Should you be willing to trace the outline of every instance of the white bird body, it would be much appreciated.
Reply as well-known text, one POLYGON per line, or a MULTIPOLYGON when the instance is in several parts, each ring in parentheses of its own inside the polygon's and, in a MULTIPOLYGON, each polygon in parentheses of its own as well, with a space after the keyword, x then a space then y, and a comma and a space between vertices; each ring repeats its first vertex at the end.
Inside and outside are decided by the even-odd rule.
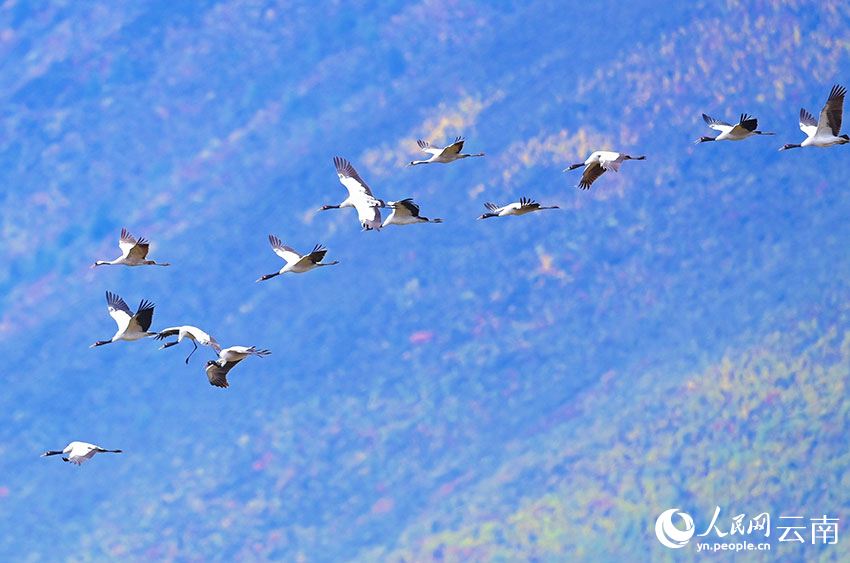
POLYGON ((118 330, 110 340, 97 341, 91 347, 99 346, 122 340, 133 341, 150 336, 155 336, 156 332, 148 332, 152 321, 154 305, 146 300, 142 300, 136 313, 132 312, 122 298, 117 295, 107 291, 106 296, 109 313, 118 326, 118 330))
POLYGON ((362 179, 348 160, 340 157, 334 157, 334 162, 340 182, 345 186, 349 193, 348 197, 338 205, 324 205, 321 210, 350 207, 354 207, 357 211, 359 220, 364 230, 381 230, 381 214, 379 208, 386 206, 383 201, 374 197, 369 187, 362 179))
POLYGON ((737 141, 745 139, 755 135, 773 135, 776 133, 757 131, 758 120, 746 114, 741 114, 739 123, 732 125, 726 122, 715 119, 705 114, 701 114, 708 127, 721 132, 715 138, 704 136, 696 141, 697 144, 702 142, 711 141, 721 141, 726 140, 737 141))
POLYGON ((61 458, 65 461, 79 466, 85 461, 90 459, 98 452, 119 453, 123 450, 109 450, 89 443, 77 441, 73 441, 60 451, 48 451, 40 457, 67 454, 67 457, 61 458))
POLYGON ((393 210, 383 223, 382 228, 391 225, 406 225, 422 223, 440 223, 443 221, 439 218, 431 219, 419 215, 419 207, 410 197, 403 200, 387 202, 387 206, 393 210))
POLYGON ((317 244, 310 253, 302 255, 289 246, 283 245, 279 239, 273 235, 269 235, 269 241, 275 253, 286 261, 286 265, 276 273, 264 275, 256 281, 259 282, 286 273, 304 273, 322 266, 329 266, 338 264, 340 262, 336 261, 325 263, 321 262, 328 250, 317 244))
POLYGON ((445 147, 433 147, 429 142, 419 139, 417 143, 421 150, 432 155, 429 159, 411 161, 408 166, 420 164, 439 163, 449 163, 463 158, 484 156, 484 153, 470 154, 461 154, 465 138, 458 136, 453 143, 445 147))
POLYGON ((626 160, 645 160, 646 156, 641 156, 635 157, 621 153, 612 151, 595 151, 582 163, 577 163, 570 166, 563 171, 572 170, 583 166, 585 167, 578 187, 581 189, 589 189, 593 182, 606 171, 610 170, 618 173, 620 165, 626 160))
POLYGON ((834 85, 817 121, 803 108, 801 107, 799 123, 800 128, 808 137, 800 144, 786 144, 778 150, 811 146, 818 147, 827 147, 835 145, 850 143, 850 138, 847 134, 839 135, 842 122, 844 98, 846 94, 846 89, 839 85, 834 85))
POLYGON ((529 198, 522 197, 519 202, 515 202, 501 207, 496 206, 495 204, 489 203, 483 204, 490 211, 481 215, 478 219, 483 219, 491 217, 502 217, 510 215, 522 215, 533 212, 548 209, 558 209, 558 206, 543 207, 537 202, 529 198))
POLYGON ((221 347, 214 337, 197 327, 188 325, 167 328, 159 332, 155 337, 158 341, 177 334, 177 340, 164 343, 159 349, 167 348, 178 344, 185 338, 191 340, 194 346, 193 350, 185 360, 187 364, 192 354, 197 350, 198 344, 211 347, 217 354, 221 351, 221 347))
POLYGON ((149 249, 149 243, 146 239, 142 238, 137 239, 125 229, 122 228, 121 234, 119 240, 119 247, 122 252, 121 256, 111 261, 96 261, 91 268, 102 265, 120 265, 133 266, 148 265, 169 266, 169 263, 158 263, 153 260, 146 260, 149 249))
POLYGON ((218 360, 211 360, 207 362, 205 370, 211 385, 224 388, 229 386, 226 376, 233 367, 245 358, 251 355, 259 357, 263 357, 271 353, 269 350, 258 350, 253 346, 248 347, 242 346, 233 346, 220 351, 218 360))

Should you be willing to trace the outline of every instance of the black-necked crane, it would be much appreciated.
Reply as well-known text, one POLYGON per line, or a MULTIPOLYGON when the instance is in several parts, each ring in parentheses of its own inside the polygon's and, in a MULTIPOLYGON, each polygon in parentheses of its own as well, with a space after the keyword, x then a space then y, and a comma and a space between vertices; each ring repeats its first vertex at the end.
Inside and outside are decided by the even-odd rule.
POLYGON ((275 253, 286 261, 286 265, 279 271, 275 273, 264 275, 256 281, 263 281, 284 273, 304 273, 319 267, 324 266, 337 265, 338 261, 323 263, 321 262, 328 250, 317 243, 311 252, 303 255, 299 253, 289 246, 283 245, 279 239, 273 235, 269 235, 269 241, 275 253))
POLYGON ((478 219, 483 219, 491 217, 501 217, 511 215, 522 215, 540 210, 553 209, 558 209, 558 206, 552 206, 546 207, 542 206, 537 202, 529 198, 522 197, 519 202, 515 202, 501 207, 496 206, 495 204, 489 203, 483 204, 490 211, 481 215, 478 219))
POLYGON ((189 325, 167 328, 156 334, 155 339, 161 340, 171 336, 177 336, 177 340, 164 343, 159 349, 167 348, 178 344, 185 338, 192 341, 194 348, 184 361, 188 364, 190 358, 198 348, 198 344, 211 347, 217 354, 221 352, 221 347, 214 337, 197 327, 189 325))
POLYGON ((754 135, 776 135, 772 132, 763 132, 757 130, 758 124, 757 118, 745 114, 741 114, 740 121, 734 125, 713 118, 705 114, 701 114, 708 127, 721 132, 715 137, 703 136, 694 143, 696 144, 709 141, 721 141, 726 140, 737 141, 745 139, 754 135))
POLYGON ((595 151, 582 163, 573 164, 564 170, 564 172, 585 166, 581 180, 577 187, 581 189, 589 189, 593 182, 601 176, 605 171, 610 170, 617 172, 621 164, 626 160, 645 160, 646 156, 638 156, 636 157, 613 151, 595 151))
POLYGON ((67 457, 62 457, 63 461, 72 463, 79 466, 85 461, 90 459, 97 453, 122 453, 122 450, 118 449, 111 450, 102 448, 96 445, 84 442, 77 441, 73 441, 60 451, 48 451, 40 456, 43 457, 57 455, 67 455, 67 457))
POLYGON ((440 218, 430 219, 419 215, 420 208, 410 197, 399 201, 388 201, 386 205, 393 210, 383 223, 383 227, 390 225, 405 225, 421 223, 443 223, 440 218))
POLYGON ((155 304, 143 299, 135 313, 132 312, 122 298, 117 295, 107 291, 106 296, 109 313, 118 326, 118 330, 110 340, 97 341, 91 347, 100 346, 121 340, 134 341, 145 337, 157 335, 155 332, 147 332, 151 324, 155 304))
POLYGON ((234 346, 221 350, 218 360, 211 360, 207 362, 205 370, 211 385, 224 388, 228 387, 227 375, 233 367, 245 358, 251 355, 259 357, 263 357, 271 353, 269 350, 258 350, 253 346, 248 347, 240 346, 234 346))
POLYGON ((334 157, 334 162, 339 179, 349 192, 349 196, 338 205, 324 205, 320 210, 354 207, 357 211, 359 220, 364 231, 373 230, 379 231, 381 227, 381 218, 380 207, 385 207, 385 203, 381 200, 374 197, 369 187, 362 179, 349 161, 341 157, 334 157))
POLYGON ((100 260, 95 262, 91 268, 102 265, 118 265, 135 266, 146 265, 169 266, 169 263, 158 263, 153 260, 146 260, 149 249, 149 242, 143 238, 136 239, 130 232, 123 228, 119 240, 119 247, 122 252, 121 256, 111 261, 106 261, 100 260))
POLYGON ((428 160, 416 160, 409 162, 408 167, 419 164, 438 163, 449 163, 463 158, 484 156, 484 153, 470 154, 461 154, 460 151, 462 150, 465 140, 463 137, 458 136, 453 143, 445 147, 434 147, 429 142, 419 139, 417 143, 421 150, 432 155, 428 160))
POLYGON ((847 134, 839 135, 842 123, 843 105, 846 89, 839 85, 834 85, 817 121, 804 108, 800 109, 799 128, 808 136, 801 144, 786 144, 778 150, 812 146, 817 147, 827 147, 840 144, 850 143, 850 138, 847 134))

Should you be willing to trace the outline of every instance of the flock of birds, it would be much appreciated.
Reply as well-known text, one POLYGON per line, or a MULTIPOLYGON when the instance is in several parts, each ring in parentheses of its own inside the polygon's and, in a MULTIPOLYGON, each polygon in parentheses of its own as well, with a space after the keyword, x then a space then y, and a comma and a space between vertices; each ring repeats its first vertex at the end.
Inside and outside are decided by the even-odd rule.
MULTIPOLYGON (((200 345, 210 347, 219 357, 206 362, 205 371, 212 386, 228 388, 227 374, 240 362, 250 356, 265 357, 271 351, 253 346, 233 346, 223 349, 211 335, 197 327, 189 325, 170 327, 157 332, 150 332, 155 305, 144 299, 134 313, 120 296, 107 291, 106 298, 109 313, 119 328, 111 339, 96 341, 91 347, 97 347, 122 340, 133 341, 148 337, 162 340, 176 336, 176 340, 165 342, 159 349, 173 347, 188 338, 194 347, 185 360, 186 365, 200 345)), ((420 215, 420 208, 411 198, 386 202, 376 197, 348 160, 335 156, 334 161, 339 180, 348 191, 349 196, 338 205, 324 205, 321 210, 351 207, 356 209, 363 231, 376 230, 391 225, 407 225, 419 223, 441 223, 441 218, 429 219, 420 215), (380 208, 390 208, 392 213, 382 222, 380 208)), ((825 147, 850 143, 850 136, 840 133, 846 88, 835 84, 817 120, 803 108, 800 112, 799 127, 808 136, 801 144, 785 144, 779 150, 803 147, 825 147)), ((339 261, 323 262, 328 250, 318 244, 308 254, 301 254, 272 234, 268 236, 273 251, 287 263, 277 272, 261 276, 258 282, 286 273, 304 273, 323 266, 336 265, 339 261)), ((625 160, 644 160, 646 156, 634 156, 612 151, 595 151, 583 162, 570 165, 564 172, 584 167, 578 188, 587 189, 607 171, 617 172, 625 160)), ((716 137, 702 136, 696 143, 712 141, 739 141, 755 135, 775 135, 775 133, 758 131, 758 120, 744 113, 735 125, 702 114, 707 126, 719 132, 716 137)), ((147 258, 150 243, 143 238, 136 239, 129 231, 123 228, 118 242, 122 255, 111 261, 98 260, 92 267, 107 265, 139 266, 143 265, 170 266, 147 258)), ((464 158, 484 156, 484 153, 463 154, 464 137, 457 137, 454 142, 442 148, 435 147, 422 139, 417 142, 421 150, 431 155, 429 159, 411 161, 408 166, 435 163, 450 163, 464 158)), ((559 207, 544 206, 529 198, 523 197, 518 201, 500 207, 489 202, 484 204, 488 210, 477 219, 525 214, 559 207)), ((41 456, 64 455, 63 460, 78 465, 91 458, 97 453, 122 453, 84 442, 72 441, 62 451, 51 450, 41 456)))

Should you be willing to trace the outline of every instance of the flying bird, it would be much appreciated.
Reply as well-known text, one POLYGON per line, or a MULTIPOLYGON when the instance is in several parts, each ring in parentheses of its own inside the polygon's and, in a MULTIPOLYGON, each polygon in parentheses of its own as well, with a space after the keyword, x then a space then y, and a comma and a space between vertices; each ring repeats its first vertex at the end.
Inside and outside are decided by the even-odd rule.
POLYGON ((501 207, 496 206, 495 204, 489 203, 483 204, 490 211, 481 215, 478 219, 483 219, 491 217, 501 217, 511 215, 522 215, 540 210, 551 209, 558 209, 558 206, 543 207, 537 202, 529 198, 522 197, 519 202, 515 202, 501 207))
POLYGON ((97 453, 123 453, 120 449, 113 450, 105 449, 93 444, 77 441, 73 441, 60 451, 48 451, 40 456, 43 457, 57 455, 67 454, 67 457, 62 457, 63 461, 72 463, 79 466, 85 461, 90 459, 97 453))
POLYGON ((132 312, 122 298, 117 295, 107 291, 106 296, 109 313, 118 326, 118 330, 110 340, 97 341, 91 347, 100 346, 121 340, 133 341, 150 336, 155 336, 156 332, 147 332, 151 325, 154 308, 154 304, 146 300, 141 301, 136 313, 132 312))
POLYGON ((420 208, 410 197, 399 201, 388 201, 386 205, 393 210, 390 214, 384 221, 382 227, 390 225, 406 225, 420 223, 443 223, 440 218, 430 219, 419 215, 420 208))
POLYGON ((842 123, 843 105, 846 89, 839 85, 834 85, 817 121, 803 108, 801 107, 799 123, 800 128, 808 137, 800 144, 786 144, 778 150, 811 146, 820 147, 828 147, 833 145, 850 143, 850 138, 847 134, 839 135, 842 123))
POLYGON ((177 336, 177 340, 164 343, 159 349, 167 348, 179 344, 185 337, 192 341, 194 349, 186 358, 184 363, 188 364, 190 358, 198 348, 198 344, 211 347, 217 354, 222 350, 219 343, 210 335, 197 327, 189 325, 166 328, 155 335, 155 339, 162 340, 171 336, 177 336))
POLYGON ((328 250, 317 244, 310 253, 302 255, 297 252, 291 247, 282 244, 280 240, 273 235, 269 235, 269 241, 275 253, 286 261, 286 265, 275 273, 264 275, 256 281, 263 281, 284 273, 303 273, 322 266, 337 265, 338 261, 323 263, 321 262, 328 250))
POLYGON ((758 131, 758 120, 746 114, 741 114, 740 122, 733 126, 726 122, 715 119, 703 113, 702 116, 707 125, 711 128, 721 132, 715 137, 703 136, 694 143, 697 144, 709 141, 719 141, 728 140, 737 141, 742 140, 754 135, 775 135, 775 133, 758 131))
POLYGON ((419 139, 417 143, 421 150, 432 155, 428 160, 416 160, 409 162, 408 167, 419 164, 438 163, 449 163, 463 158, 484 156, 484 153, 470 154, 460 154, 465 140, 463 137, 458 136, 452 144, 442 148, 432 146, 429 142, 419 139))
POLYGON ((581 180, 578 186, 581 189, 589 189, 593 182, 601 176, 605 171, 610 170, 617 172, 623 161, 628 160, 645 160, 646 156, 641 156, 635 157, 612 151, 595 151, 589 156, 585 162, 570 165, 564 172, 585 166, 581 180))
POLYGON ((354 207, 357 211, 359 220, 364 231, 373 230, 379 231, 381 227, 381 218, 380 207, 385 207, 385 202, 374 197, 369 187, 362 179, 348 160, 340 157, 334 157, 334 162, 339 179, 349 192, 349 196, 338 205, 324 205, 320 210, 334 209, 348 207, 354 207))
POLYGON ((119 246, 123 255, 111 261, 98 260, 92 266, 92 268, 102 265, 122 265, 131 266, 148 265, 169 266, 169 263, 158 263, 153 260, 146 260, 149 249, 149 242, 143 238, 136 239, 130 232, 123 228, 119 240, 119 246))
POLYGON ((239 346, 234 346, 221 350, 218 360, 211 360, 207 362, 205 370, 211 385, 224 388, 228 387, 227 375, 232 368, 246 357, 252 355, 263 357, 271 353, 269 350, 258 350, 253 346, 249 347, 239 346))

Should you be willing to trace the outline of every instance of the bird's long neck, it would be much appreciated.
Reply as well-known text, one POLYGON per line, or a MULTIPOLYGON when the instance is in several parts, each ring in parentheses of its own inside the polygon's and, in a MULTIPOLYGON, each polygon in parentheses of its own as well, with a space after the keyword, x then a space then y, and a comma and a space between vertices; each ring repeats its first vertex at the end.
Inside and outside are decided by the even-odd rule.
POLYGON ((59 455, 65 453, 62 451, 48 451, 42 455, 42 457, 47 456, 59 455))
POLYGON ((773 132, 767 132, 757 131, 753 131, 753 134, 762 135, 775 135, 775 133, 773 132))
POLYGON ((95 451, 102 453, 122 453, 122 450, 118 449, 114 450, 99 448, 95 451))
POLYGON ((411 161, 408 165, 408 166, 412 166, 420 164, 426 164, 430 162, 431 161, 424 160, 421 160, 417 161, 411 161))
POLYGON ((264 275, 256 281, 263 281, 274 277, 280 275, 280 272, 275 272, 275 273, 264 275))
POLYGON ((111 340, 101 340, 94 343, 91 347, 96 347, 112 343, 114 341, 110 339, 111 340))
POLYGON ((484 213, 478 218, 480 219, 484 219, 492 217, 496 217, 499 215, 496 213, 484 213))
POLYGON ((108 261, 98 260, 100 261, 96 261, 93 265, 92 268, 102 265, 113 265, 113 263, 112 261, 108 261))

